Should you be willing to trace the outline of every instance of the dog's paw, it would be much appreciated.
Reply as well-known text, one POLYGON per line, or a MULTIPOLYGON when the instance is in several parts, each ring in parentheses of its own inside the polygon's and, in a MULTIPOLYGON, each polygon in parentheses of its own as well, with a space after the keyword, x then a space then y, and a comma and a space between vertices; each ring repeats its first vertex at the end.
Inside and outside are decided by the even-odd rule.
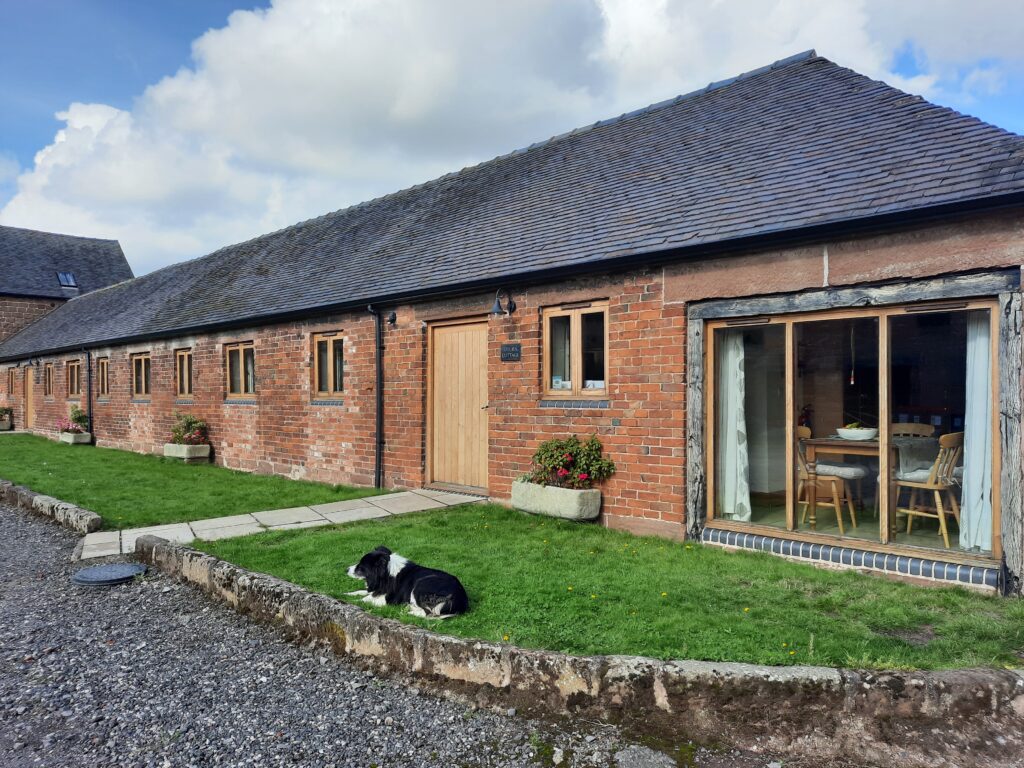
POLYGON ((368 595, 368 590, 362 589, 363 590, 358 590, 346 593, 347 596, 351 596, 356 597, 368 595))
POLYGON ((409 613, 414 616, 424 618, 429 618, 429 615, 420 607, 412 604, 409 608, 409 613))
POLYGON ((368 594, 362 598, 362 601, 378 607, 386 606, 386 597, 383 595, 378 595, 368 594))

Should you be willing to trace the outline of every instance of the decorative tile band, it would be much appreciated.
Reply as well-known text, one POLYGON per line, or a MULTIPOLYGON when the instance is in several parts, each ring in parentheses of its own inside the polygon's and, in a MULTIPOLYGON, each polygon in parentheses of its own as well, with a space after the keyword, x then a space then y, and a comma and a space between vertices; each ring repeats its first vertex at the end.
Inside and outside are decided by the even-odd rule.
POLYGON ((974 566, 924 558, 860 550, 847 546, 803 542, 766 535, 745 533, 705 527, 700 538, 704 543, 772 553, 778 555, 859 568, 864 568, 922 578, 999 589, 999 569, 995 567, 974 566))
POLYGON ((316 399, 311 401, 311 405, 316 406, 344 406, 345 404, 344 400, 336 399, 316 399))

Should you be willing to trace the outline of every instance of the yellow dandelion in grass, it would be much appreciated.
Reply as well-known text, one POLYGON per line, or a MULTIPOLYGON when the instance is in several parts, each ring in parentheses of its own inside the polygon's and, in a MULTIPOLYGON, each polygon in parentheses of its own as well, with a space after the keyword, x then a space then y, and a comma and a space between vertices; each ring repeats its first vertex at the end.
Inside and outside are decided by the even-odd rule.
POLYGON ((662 598, 667 597, 668 593, 666 592, 662 592, 661 595, 662 598))
POLYGON ((783 648, 787 648, 788 647, 788 643, 784 642, 783 641, 782 646, 783 648))
POLYGON ((744 607, 743 610, 744 613, 749 613, 750 609, 749 607, 744 607))
POLYGON ((789 650, 789 655, 792 656, 796 654, 796 652, 795 650, 791 650, 790 652, 789 650))
POLYGON ((567 587, 567 591, 573 591, 573 589, 574 589, 572 585, 570 585, 567 587))
POLYGON ((691 550, 693 549, 692 545, 688 544, 684 546, 686 550, 691 550))
POLYGON ((510 636, 508 634, 504 634, 506 635, 503 635, 503 641, 507 642, 510 640, 510 636))
POLYGON ((591 594, 591 599, 596 599, 597 597, 597 595, 595 594, 591 594))

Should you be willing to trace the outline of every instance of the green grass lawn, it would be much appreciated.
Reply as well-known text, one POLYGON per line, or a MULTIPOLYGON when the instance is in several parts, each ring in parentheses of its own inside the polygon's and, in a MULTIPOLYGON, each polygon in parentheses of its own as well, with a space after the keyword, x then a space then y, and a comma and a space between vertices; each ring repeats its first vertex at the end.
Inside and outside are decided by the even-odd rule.
POLYGON ((33 435, 5 435, 0 438, 0 477, 93 511, 103 517, 104 529, 117 529, 187 521, 275 509, 331 502, 376 494, 376 490, 291 480, 278 476, 256 475, 226 469, 208 464, 185 464, 181 461, 111 449, 61 444, 33 435))
POLYGON ((279 532, 199 544, 204 550, 252 570, 268 573, 339 598, 362 585, 343 571, 364 553, 382 544, 422 564, 442 568, 459 576, 471 597, 471 611, 465 616, 441 622, 416 619, 395 606, 368 610, 450 634, 578 654, 622 654, 774 664, 813 664, 868 668, 936 668, 970 666, 1013 667, 1024 664, 1024 602, 977 595, 961 588, 923 588, 850 572, 825 571, 759 553, 731 553, 715 548, 638 537, 593 526, 528 516, 494 505, 476 505, 322 529, 279 532))

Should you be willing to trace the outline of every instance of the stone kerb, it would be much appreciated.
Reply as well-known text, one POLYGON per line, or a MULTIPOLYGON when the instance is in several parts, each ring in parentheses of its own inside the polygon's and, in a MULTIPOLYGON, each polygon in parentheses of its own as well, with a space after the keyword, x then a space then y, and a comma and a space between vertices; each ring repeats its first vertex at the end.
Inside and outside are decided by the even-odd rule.
POLYGON ((1012 670, 971 669, 930 672, 870 672, 822 667, 769 667, 749 664, 661 660, 624 656, 581 657, 452 637, 370 614, 354 606, 266 575, 254 573, 201 552, 146 535, 135 544, 137 558, 201 589, 257 620, 276 625, 297 637, 325 640, 338 652, 376 670, 417 677, 423 684, 470 697, 483 706, 512 706, 536 715, 583 716, 619 724, 648 737, 675 744, 687 739, 819 759, 840 757, 886 767, 948 766, 1010 768, 1024 751, 1024 675, 1012 670))

